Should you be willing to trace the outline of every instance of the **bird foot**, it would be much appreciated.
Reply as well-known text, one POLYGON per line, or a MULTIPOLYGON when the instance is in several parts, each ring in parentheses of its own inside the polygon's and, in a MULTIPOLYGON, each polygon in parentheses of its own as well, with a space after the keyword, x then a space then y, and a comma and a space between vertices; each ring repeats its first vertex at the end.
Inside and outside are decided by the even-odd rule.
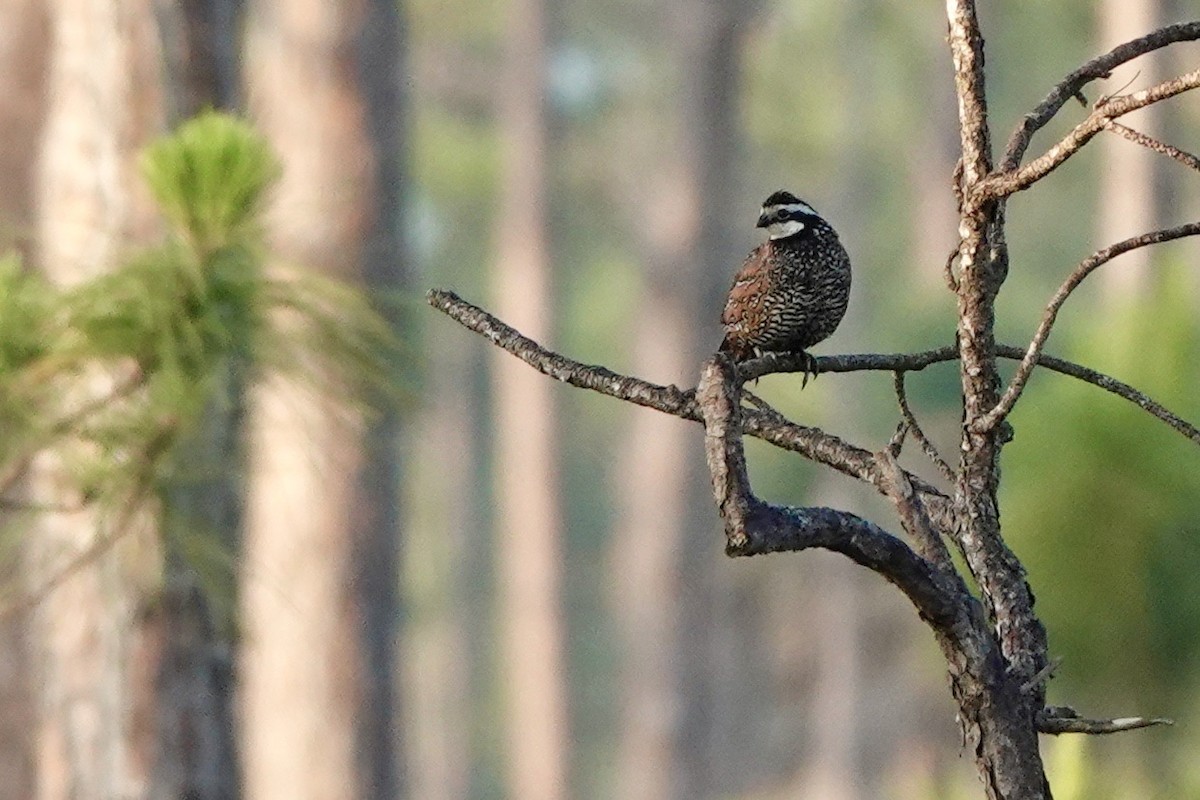
POLYGON ((812 355, 805 351, 798 352, 802 362, 802 390, 805 388, 810 380, 815 380, 819 373, 816 359, 812 355))

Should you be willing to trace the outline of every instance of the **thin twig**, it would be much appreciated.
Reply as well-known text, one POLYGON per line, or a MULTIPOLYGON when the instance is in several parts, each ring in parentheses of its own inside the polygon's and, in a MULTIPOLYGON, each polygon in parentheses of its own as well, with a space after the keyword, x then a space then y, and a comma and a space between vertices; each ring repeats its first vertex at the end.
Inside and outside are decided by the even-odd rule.
POLYGON ((907 422, 901 421, 897 426, 894 432, 885 448, 885 452, 893 459, 898 459, 901 454, 904 442, 910 429, 907 422))
POLYGON ((1200 157, 1163 142, 1153 137, 1117 122, 1111 121, 1106 125, 1106 129, 1132 142, 1173 159, 1191 169, 1200 171, 1200 157))
POLYGON ((1029 693, 1035 691, 1041 692, 1044 685, 1054 674, 1063 663, 1063 657, 1056 657, 1049 660, 1047 664, 1020 687, 1022 693, 1029 693))
POLYGON ((944 264, 943 273, 947 285, 951 292, 957 293, 959 286, 958 278, 954 269, 954 265, 960 254, 960 249, 961 245, 956 245, 949 254, 944 264))
MULTIPOLYGON (((1038 359, 1038 366, 1094 385, 1133 403, 1200 446, 1200 430, 1131 385, 1089 368, 1064 359, 1043 354, 1038 359)), ((816 357, 817 372, 894 371, 918 371, 935 364, 958 360, 957 348, 948 346, 931 350, 908 354, 870 354, 816 357)), ((739 365, 739 370, 744 371, 748 365, 755 365, 754 372, 760 376, 777 373, 801 372, 803 368, 802 361, 783 354, 769 356, 739 365)), ((997 344, 994 351, 998 357, 1019 361, 1025 357, 1026 349, 1004 344, 997 344)))
POLYGON ((1037 714, 1036 726, 1040 733, 1055 735, 1067 733, 1078 733, 1095 735, 1116 733, 1154 726, 1174 724, 1173 720, 1165 718, 1132 717, 1109 719, 1094 719, 1079 717, 1070 708, 1050 707, 1037 714))
POLYGON ((1041 156, 1020 167, 1000 170, 988 176, 973 187, 972 200, 978 206, 989 200, 999 199, 1027 188, 1051 172, 1077 152, 1116 118, 1200 86, 1200 70, 1195 70, 1132 94, 1100 99, 1091 114, 1041 156))
MULTIPOLYGON (((1063 359, 1043 354, 1038 359, 1039 366, 1092 384, 1131 402, 1200 446, 1200 430, 1132 386, 1095 370, 1063 359)), ((952 345, 931 350, 908 354, 870 354, 816 357, 817 372, 894 371, 918 371, 935 364, 958 360, 958 351, 952 345)), ((803 360, 782 354, 774 354, 739 365, 739 370, 743 375, 748 368, 759 377, 769 374, 799 372, 804 368, 803 360)), ((1026 350, 1012 345, 997 344, 994 351, 998 357, 1020 361, 1026 354, 1026 350)))
MULTIPOLYGON (((919 554, 940 569, 952 574, 955 570, 949 551, 928 515, 919 495, 907 479, 897 460, 897 455, 889 446, 876 455, 882 475, 881 488, 895 508, 902 527, 907 532, 919 554)), ((898 436, 909 426, 902 422, 897 432, 898 436)))
POLYGON ((1084 64, 1061 80, 1036 107, 1024 117, 1021 123, 1010 136, 999 169, 1003 172, 1010 172, 1018 167, 1035 133, 1049 122, 1068 100, 1081 94, 1083 87, 1095 80, 1109 77, 1113 69, 1138 57, 1178 42, 1200 39, 1200 20, 1165 27, 1114 48, 1108 52, 1084 64))
POLYGON ((1047 306, 1037 330, 1006 390, 996 406, 986 414, 976 419, 974 425, 981 431, 990 430, 1008 415, 1023 391, 1034 368, 1037 364, 1047 339, 1051 332, 1059 310, 1074 290, 1096 269, 1121 254, 1146 246, 1194 235, 1200 234, 1200 221, 1177 227, 1150 232, 1124 240, 1096 252, 1080 263, 1059 288, 1047 306))
POLYGON ((953 470, 950 466, 942 457, 935 446, 926 435, 916 419, 908 403, 905 385, 904 371, 893 371, 893 386, 902 416, 914 438, 920 445, 922 450, 946 480, 953 484, 956 478, 953 470))

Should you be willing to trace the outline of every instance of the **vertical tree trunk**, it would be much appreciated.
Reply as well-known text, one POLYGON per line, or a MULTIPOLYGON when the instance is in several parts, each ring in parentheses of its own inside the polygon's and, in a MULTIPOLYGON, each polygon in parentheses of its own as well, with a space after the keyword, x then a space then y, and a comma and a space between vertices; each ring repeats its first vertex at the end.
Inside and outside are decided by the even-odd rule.
MULTIPOLYGON (((179 544, 211 539, 215 548, 236 553, 242 518, 240 480, 245 468, 241 442, 243 411, 241 374, 245 365, 229 364, 217 396, 210 399, 199 427, 181 447, 179 461, 188 464, 188 480, 175 482, 165 490, 164 539, 165 575, 161 600, 148 615, 161 639, 155 686, 158 694, 157 753, 150 795, 157 797, 187 797, 193 800, 224 800, 240 794, 240 768, 237 762, 233 708, 234 621, 215 610, 235 606, 231 586, 207 586, 179 544)), ((240 0, 183 0, 158 11, 168 34, 164 36, 172 123, 177 124, 207 108, 234 110, 239 85, 240 0)))
MULTIPOLYGON (((56 0, 48 5, 51 41, 44 136, 38 161, 37 264, 54 283, 72 284, 102 273, 128 248, 154 231, 152 206, 138 178, 134 160, 142 144, 161 131, 160 53, 150 2, 56 0)), ((39 714, 33 733, 36 742, 37 798, 85 798, 144 797, 153 761, 154 694, 145 666, 153 661, 156 643, 143 624, 140 613, 149 575, 158 572, 156 538, 146 515, 135 512, 120 521, 122 542, 76 572, 40 603, 32 617, 39 714)), ((109 532, 97 513, 85 510, 41 515, 28 537, 28 574, 34 590, 61 572, 72 557, 109 532)), ((36 457, 29 488, 35 502, 69 506, 78 502, 63 479, 64 460, 46 452, 36 457)), ((106 378, 94 376, 82 380, 65 403, 78 402, 106 388, 106 378)))
POLYGON ((472 660, 467 625, 471 609, 467 608, 466 588, 478 568, 470 562, 478 550, 472 540, 483 527, 477 509, 480 444, 474 433, 480 426, 481 410, 472 392, 465 391, 477 361, 463 348, 437 356, 438 369, 427 374, 424 394, 440 400, 427 404, 414 423, 414 463, 422 465, 412 486, 411 525, 404 556, 406 600, 421 613, 412 613, 405 627, 403 672, 404 676, 405 750, 410 768, 410 797, 425 800, 457 800, 469 796, 471 761, 470 671, 472 660))
MULTIPOLYGON (((1155 176, 1160 155, 1115 135, 1102 135, 1099 142, 1102 165, 1099 170, 1097 246, 1103 246, 1160 227, 1155 176)), ((1104 52, 1119 44, 1136 38, 1156 28, 1160 17, 1159 0, 1105 0, 1097 4, 1097 52, 1104 52)), ((1150 248, 1142 248, 1123 255, 1120 269, 1102 271, 1099 276, 1107 304, 1120 306, 1144 294, 1156 278, 1149 270, 1150 248)), ((1117 70, 1100 91, 1114 93, 1127 82, 1133 81, 1130 91, 1157 83, 1161 53, 1151 53, 1117 70)), ((1157 105, 1128 115, 1119 122, 1153 136, 1159 136, 1161 111, 1157 105)))
MULTIPOLYGON (((249 478, 240 602, 243 624, 240 682, 241 755, 247 796, 325 800, 387 794, 396 777, 391 766, 374 760, 391 757, 390 692, 368 681, 390 682, 390 645, 360 635, 381 636, 379 615, 394 614, 392 588, 358 559, 377 558, 386 572, 394 562, 388 543, 395 534, 391 508, 364 506, 362 468, 361 419, 348 405, 319 392, 325 379, 313 386, 276 376, 251 394, 249 478), (362 718, 363 702, 380 703, 380 717, 362 718), (362 742, 360 722, 370 727, 383 742, 362 742), (363 607, 366 596, 385 607, 369 610, 363 607)), ((267 223, 273 252, 283 261, 349 280, 358 279, 369 256, 385 258, 394 239, 395 209, 391 193, 380 218, 380 163, 396 154, 373 152, 372 138, 382 131, 364 104, 358 45, 395 27, 352 0, 257 0, 249 5, 247 91, 250 110, 282 159, 284 170, 267 223)), ((388 472, 368 499, 378 504, 393 475, 388 472)), ((385 60, 376 64, 387 82, 396 68, 385 60)))
MULTIPOLYGON (((557 416, 550 383, 498 353, 493 364, 497 424, 495 462, 499 534, 497 549, 508 731, 510 797, 543 800, 567 796, 568 725, 563 648, 564 622, 561 600, 562 551, 558 475, 557 416)), ((552 295, 547 224, 547 126, 545 96, 547 5, 546 0, 515 0, 509 5, 506 64, 500 88, 499 109, 502 143, 502 191, 497 236, 497 262, 493 286, 497 308, 534 337, 545 340, 552 329, 552 295)))
MULTIPOLYGON (((6 190, 0 193, 0 253, 15 247, 28 256, 29 236, 35 221, 35 169, 29 154, 36 152, 45 108, 45 74, 48 52, 48 17, 42 0, 5 0, 0 3, 0 183, 6 190)), ((0 621, 0 800, 24 800, 34 795, 35 777, 32 731, 36 710, 28 615, 19 615, 0 621)), ((21 586, 19 548, 6 548, 0 558, 0 582, 7 586, 21 586)), ((0 510, 0 531, 19 522, 0 510)))
MULTIPOLYGON (((725 722, 712 712, 718 682, 713 680, 718 664, 737 655, 718 644, 714 608, 735 602, 719 586, 712 569, 719 546, 704 473, 677 465, 695 464, 696 440, 681 421, 633 413, 617 478, 619 517, 613 543, 612 601, 621 641, 621 722, 618 757, 618 794, 627 798, 704 797, 736 776, 720 774, 720 728, 725 722)), ((631 335, 635 372, 659 381, 690 385, 702 356, 717 347, 720 302, 739 257, 730 245, 737 185, 736 176, 738 42, 734 33, 739 11, 709 0, 682 0, 663 7, 664 36, 670 36, 669 85, 658 100, 668 105, 667 130, 639 168, 654 179, 629 180, 629 206, 636 214, 646 278, 631 335)))
MULTIPOLYGON (((361 641, 367 676, 360 702, 357 729, 359 752, 361 797, 385 800, 404 796, 407 786, 395 687, 397 642, 402 615, 399 590, 402 517, 400 494, 405 425, 398 411, 388 408, 369 424, 360 488, 363 501, 355 527, 354 584, 359 588, 355 601, 361 610, 361 641)), ((406 27, 401 0, 368 0, 357 44, 359 81, 366 108, 366 130, 374 156, 374 211, 364 240, 363 271, 366 287, 397 336, 408 340, 408 328, 398 306, 398 295, 412 287, 401 212, 408 189, 407 158, 406 27)))

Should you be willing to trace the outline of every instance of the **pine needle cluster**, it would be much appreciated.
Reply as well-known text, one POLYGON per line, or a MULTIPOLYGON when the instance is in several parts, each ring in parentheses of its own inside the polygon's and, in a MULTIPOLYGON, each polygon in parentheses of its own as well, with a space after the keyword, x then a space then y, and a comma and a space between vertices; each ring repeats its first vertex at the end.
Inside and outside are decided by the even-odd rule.
POLYGON ((392 331, 357 288, 295 267, 270 266, 261 216, 281 167, 265 140, 246 123, 223 113, 205 112, 146 148, 140 168, 170 228, 161 244, 138 252, 101 277, 67 289, 54 286, 11 256, 0 261, 0 461, 0 493, 7 490, 33 453, 69 440, 82 498, 122 497, 150 491, 169 465, 175 448, 194 431, 207 405, 253 381, 280 374, 355 403, 397 401, 400 349, 392 331))

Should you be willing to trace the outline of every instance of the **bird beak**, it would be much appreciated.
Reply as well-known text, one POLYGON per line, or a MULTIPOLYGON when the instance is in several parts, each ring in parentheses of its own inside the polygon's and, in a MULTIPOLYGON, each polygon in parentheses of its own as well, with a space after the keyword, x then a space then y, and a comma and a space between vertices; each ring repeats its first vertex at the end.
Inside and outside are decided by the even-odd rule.
POLYGON ((755 226, 761 228, 766 228, 772 223, 772 217, 768 211, 764 210, 760 215, 755 226))

